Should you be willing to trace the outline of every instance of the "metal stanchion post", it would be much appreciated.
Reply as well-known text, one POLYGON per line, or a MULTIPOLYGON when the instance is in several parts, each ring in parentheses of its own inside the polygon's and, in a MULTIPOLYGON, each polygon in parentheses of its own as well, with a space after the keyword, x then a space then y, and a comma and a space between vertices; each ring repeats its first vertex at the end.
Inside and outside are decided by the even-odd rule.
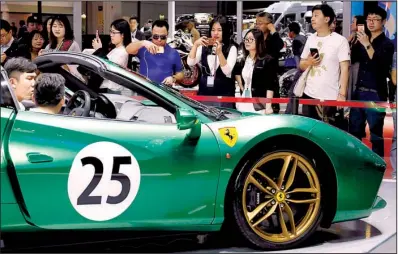
POLYGON ((292 113, 290 114, 297 115, 298 115, 299 102, 299 98, 295 96, 292 96, 291 100, 292 104, 292 113))

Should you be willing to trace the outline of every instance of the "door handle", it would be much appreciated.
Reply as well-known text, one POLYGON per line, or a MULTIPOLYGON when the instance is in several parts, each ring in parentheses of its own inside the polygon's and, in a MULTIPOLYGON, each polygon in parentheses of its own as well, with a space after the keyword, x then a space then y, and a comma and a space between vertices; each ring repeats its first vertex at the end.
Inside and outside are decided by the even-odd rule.
POLYGON ((28 153, 27 155, 29 163, 37 163, 52 162, 53 160, 54 159, 50 156, 44 154, 38 153, 28 153))

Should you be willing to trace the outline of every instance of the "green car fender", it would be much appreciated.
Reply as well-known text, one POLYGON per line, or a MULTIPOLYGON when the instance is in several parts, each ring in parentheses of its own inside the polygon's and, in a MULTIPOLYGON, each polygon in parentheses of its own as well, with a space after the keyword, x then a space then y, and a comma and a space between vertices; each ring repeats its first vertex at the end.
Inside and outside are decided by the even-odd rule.
POLYGON ((327 197, 328 207, 327 215, 325 219, 326 224, 366 217, 370 215, 373 207, 377 200, 377 194, 386 166, 384 160, 374 153, 362 142, 346 132, 323 122, 300 116, 270 115, 272 116, 256 116, 246 117, 236 120, 223 121, 209 124, 219 143, 221 158, 221 165, 220 176, 216 201, 216 207, 214 224, 219 224, 223 222, 225 214, 224 208, 227 189, 234 171, 238 170, 244 157, 258 144, 271 138, 276 138, 287 135, 293 135, 306 139, 320 148, 329 161, 334 170, 335 180, 330 179, 329 184, 333 184, 336 190, 329 193, 327 197), (228 129, 229 135, 232 131, 236 136, 234 144, 229 143, 224 132, 228 129))
POLYGON ((268 116, 260 115, 258 116, 250 116, 241 118, 237 120, 232 120, 215 122, 208 125, 214 133, 219 143, 221 158, 221 167, 216 202, 216 207, 214 224, 219 224, 223 222, 224 218, 224 204, 228 185, 235 170, 239 170, 238 166, 244 157, 258 144, 269 138, 286 135, 294 135, 308 139, 310 131, 319 121, 299 116, 286 115, 270 115, 268 116), (231 144, 228 139, 231 139, 232 135, 235 142, 231 144), (224 134, 229 131, 228 135, 224 134))
POLYGON ((360 140, 346 132, 327 124, 317 124, 310 132, 309 139, 318 144, 322 144, 322 148, 329 157, 336 172, 337 192, 336 214, 332 223, 367 217, 371 214, 373 206, 377 198, 377 194, 382 182, 387 163, 360 140))

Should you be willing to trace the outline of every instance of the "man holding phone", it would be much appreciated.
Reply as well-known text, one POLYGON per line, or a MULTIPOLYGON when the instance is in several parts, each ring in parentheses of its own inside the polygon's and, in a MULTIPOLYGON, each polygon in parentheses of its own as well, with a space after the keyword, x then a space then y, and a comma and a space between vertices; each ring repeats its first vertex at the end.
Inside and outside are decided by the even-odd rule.
MULTIPOLYGON (((370 37, 364 32, 358 30, 357 35, 358 47, 353 48, 353 52, 359 56, 359 64, 358 79, 356 83, 356 89, 353 95, 353 100, 368 101, 376 102, 381 101, 387 102, 388 98, 388 90, 387 79, 390 75, 394 45, 390 39, 383 33, 383 28, 386 22, 387 13, 382 7, 377 7, 369 11, 367 16, 366 25, 370 33, 370 37)), ((366 123, 368 123, 370 132, 370 140, 372 144, 372 150, 381 157, 384 157, 384 145, 383 132, 384 120, 386 113, 373 108, 351 108, 349 122, 349 132, 354 136, 361 140, 366 135, 365 131, 366 123)))
POLYGON ((132 55, 137 55, 140 61, 140 68, 139 72, 151 80, 161 84, 172 85, 184 78, 183 66, 178 51, 170 47, 167 43, 167 39, 169 26, 167 22, 163 20, 156 20, 152 26, 152 42, 148 41, 141 41, 133 42, 126 47, 127 52, 132 55))
MULTIPOLYGON (((304 90, 303 99, 314 99, 329 100, 346 101, 347 89, 349 76, 350 54, 349 44, 346 38, 334 32, 331 32, 330 27, 336 16, 333 8, 326 4, 314 6, 312 13, 311 23, 313 28, 316 32, 308 37, 301 56, 300 69, 304 72, 307 68, 311 68, 307 77, 306 85, 304 90)), ((324 119, 335 115, 337 112, 337 107, 324 107, 312 105, 303 105, 303 115, 317 119, 324 119)))

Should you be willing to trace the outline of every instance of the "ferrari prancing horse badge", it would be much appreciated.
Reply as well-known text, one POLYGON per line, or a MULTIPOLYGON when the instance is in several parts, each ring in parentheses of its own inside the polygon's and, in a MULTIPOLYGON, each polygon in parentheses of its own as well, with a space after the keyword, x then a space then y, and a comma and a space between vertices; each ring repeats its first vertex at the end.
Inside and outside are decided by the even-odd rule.
POLYGON ((238 134, 235 127, 227 127, 219 129, 219 132, 223 141, 229 146, 232 147, 236 144, 238 138, 238 134))

